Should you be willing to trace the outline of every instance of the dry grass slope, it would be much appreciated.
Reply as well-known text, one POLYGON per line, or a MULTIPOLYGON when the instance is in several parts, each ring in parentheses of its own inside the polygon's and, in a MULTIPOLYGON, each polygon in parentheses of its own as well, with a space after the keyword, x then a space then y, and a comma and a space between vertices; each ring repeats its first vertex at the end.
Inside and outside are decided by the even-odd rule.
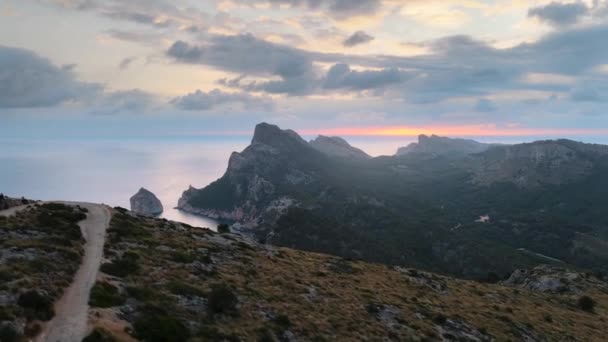
POLYGON ((349 261, 325 255, 256 244, 237 235, 223 234, 162 220, 131 216, 122 209, 114 215, 105 252, 108 260, 103 269, 103 297, 91 299, 112 307, 93 308, 98 339, 122 341, 142 340, 151 341, 352 341, 365 339, 371 341, 434 341, 439 340, 496 341, 603 341, 608 333, 608 294, 604 287, 590 287, 579 293, 547 294, 519 288, 454 279, 412 269, 349 261), (579 305, 581 296, 587 296, 595 302, 592 310, 583 310, 579 305))

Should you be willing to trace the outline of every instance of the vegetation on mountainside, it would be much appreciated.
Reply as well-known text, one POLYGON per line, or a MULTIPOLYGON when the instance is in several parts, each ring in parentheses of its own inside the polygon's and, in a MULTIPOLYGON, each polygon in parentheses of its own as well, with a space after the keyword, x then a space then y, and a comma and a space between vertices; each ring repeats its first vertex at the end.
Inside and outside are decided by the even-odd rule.
MULTIPOLYGON (((257 244, 234 234, 221 234, 168 221, 116 213, 109 232, 111 243, 106 244, 105 254, 111 261, 120 260, 128 253, 138 255, 139 271, 120 276, 102 275, 103 280, 110 283, 126 301, 111 308, 94 308, 95 324, 120 341, 125 328, 135 339, 151 341, 273 341, 292 338, 309 341, 358 340, 437 340, 441 338, 451 340, 476 338, 482 341, 535 339, 560 340, 601 340, 607 332, 608 294, 605 287, 585 287, 580 292, 542 293, 519 288, 455 279, 413 269, 381 265, 343 259, 327 255, 257 244), (127 225, 145 233, 143 238, 134 236, 115 236, 122 231, 119 225, 127 225), (594 312, 585 311, 579 302, 582 295, 594 299, 594 312), (176 259, 174 254, 178 251, 191 257, 176 259)), ((602 281, 593 278, 595 284, 602 281)))
MULTIPOLYGON (((521 169, 521 174, 514 181, 498 172, 497 181, 481 185, 472 181, 472 165, 502 161, 508 147, 490 149, 482 155, 453 157, 429 154, 418 154, 357 160, 326 156, 304 144, 297 144, 291 136, 277 129, 271 132, 277 141, 263 140, 268 146, 251 145, 236 157, 238 168, 229 168, 224 176, 204 189, 187 191, 187 202, 195 208, 244 213, 248 222, 257 216, 261 223, 256 232, 259 240, 279 245, 333 254, 338 256, 391 264, 406 265, 480 280, 492 272, 504 277, 517 268, 528 267, 553 259, 578 268, 608 273, 608 217, 605 213, 604 197, 608 182, 605 176, 608 166, 608 155, 593 152, 596 148, 570 141, 538 142, 538 148, 553 148, 557 151, 568 150, 564 156, 549 153, 545 159, 515 159, 508 166, 521 169), (299 206, 277 216, 276 211, 268 210, 276 199, 289 198, 299 206), (577 161, 594 166, 577 173, 577 161), (536 183, 519 187, 515 181, 525 182, 528 176, 536 183), (487 222, 475 222, 484 215, 490 216, 487 222), (537 183, 544 175, 553 182, 537 183), (570 177, 556 181, 554 173, 570 177)), ((530 144, 517 147, 517 151, 524 151, 537 145, 530 144)))
POLYGON ((49 321, 54 315, 53 305, 70 283, 80 264, 84 241, 77 223, 86 218, 85 209, 53 203, 46 204, 34 204, 10 217, 0 217, 0 323, 2 334, 0 341, 11 340, 7 336, 14 332, 19 340, 24 331, 29 338, 39 332, 38 321, 49 321))

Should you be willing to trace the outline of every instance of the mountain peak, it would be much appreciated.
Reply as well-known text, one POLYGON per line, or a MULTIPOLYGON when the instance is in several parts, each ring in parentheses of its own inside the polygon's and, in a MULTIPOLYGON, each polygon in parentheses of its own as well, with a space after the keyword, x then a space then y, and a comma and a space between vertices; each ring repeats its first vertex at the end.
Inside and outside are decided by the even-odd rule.
POLYGON ((403 155, 413 153, 419 153, 438 155, 464 155, 482 152, 493 146, 492 144, 485 144, 472 140, 466 139, 442 137, 434 134, 430 135, 430 136, 423 134, 418 136, 418 142, 409 144, 408 146, 399 148, 396 155, 403 155))
POLYGON ((315 149, 327 155, 357 159, 367 159, 371 158, 368 154, 361 150, 350 145, 347 141, 340 137, 331 137, 320 135, 315 139, 310 141, 309 145, 315 149))
POLYGON ((252 144, 263 144, 279 148, 296 146, 301 145, 307 145, 306 141, 301 138, 294 130, 282 130, 277 125, 269 124, 265 122, 256 125, 252 142, 252 144))

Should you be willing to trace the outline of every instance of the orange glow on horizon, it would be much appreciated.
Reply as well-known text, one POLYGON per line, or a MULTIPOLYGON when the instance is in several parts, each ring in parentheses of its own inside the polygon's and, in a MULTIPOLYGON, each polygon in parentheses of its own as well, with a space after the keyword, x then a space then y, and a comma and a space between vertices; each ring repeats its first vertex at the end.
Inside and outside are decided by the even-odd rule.
POLYGON ((452 137, 459 136, 473 137, 478 136, 506 137, 529 136, 557 136, 580 135, 608 135, 608 129, 562 128, 526 128, 517 126, 511 127, 498 127, 494 125, 466 125, 462 126, 398 126, 376 127, 350 127, 323 129, 308 129, 297 131, 305 135, 315 135, 360 136, 398 137, 402 136, 413 137, 423 134, 428 135, 436 134, 435 135, 452 137))
MULTIPOLYGON (((296 129, 296 133, 307 136, 325 135, 327 136, 358 137, 416 137, 422 134, 429 135, 436 135, 450 137, 513 137, 536 136, 543 137, 594 136, 608 135, 608 128, 527 128, 516 125, 508 125, 503 127, 499 127, 495 125, 456 125, 452 126, 389 126, 355 127, 344 127, 313 129, 296 129)), ((222 130, 215 131, 172 132, 172 134, 196 136, 250 136, 254 133, 250 130, 222 130)))

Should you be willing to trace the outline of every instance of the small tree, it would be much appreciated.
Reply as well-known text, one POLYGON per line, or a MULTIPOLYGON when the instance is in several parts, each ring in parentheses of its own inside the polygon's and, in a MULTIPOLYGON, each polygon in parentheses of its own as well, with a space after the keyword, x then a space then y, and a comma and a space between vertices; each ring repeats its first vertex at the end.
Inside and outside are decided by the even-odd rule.
POLYGON ((596 303, 595 302, 591 297, 584 295, 579 298, 577 303, 578 303, 579 308, 585 311, 589 312, 593 312, 596 303))
POLYGON ((228 224, 222 223, 217 226, 217 232, 221 234, 231 233, 230 232, 230 228, 228 224))
POLYGON ((231 288, 224 284, 217 284, 212 287, 210 292, 208 296, 208 308, 211 315, 219 313, 230 314, 236 313, 236 307, 238 303, 238 299, 231 288))

